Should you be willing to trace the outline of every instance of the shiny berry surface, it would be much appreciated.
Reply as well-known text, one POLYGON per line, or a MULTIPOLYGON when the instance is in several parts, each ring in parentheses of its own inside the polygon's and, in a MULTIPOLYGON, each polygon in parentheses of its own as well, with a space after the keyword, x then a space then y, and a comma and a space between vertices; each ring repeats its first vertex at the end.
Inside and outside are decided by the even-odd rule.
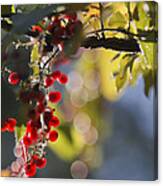
POLYGON ((12 85, 16 85, 19 84, 20 80, 20 79, 19 75, 15 72, 11 72, 8 78, 8 82, 12 85))

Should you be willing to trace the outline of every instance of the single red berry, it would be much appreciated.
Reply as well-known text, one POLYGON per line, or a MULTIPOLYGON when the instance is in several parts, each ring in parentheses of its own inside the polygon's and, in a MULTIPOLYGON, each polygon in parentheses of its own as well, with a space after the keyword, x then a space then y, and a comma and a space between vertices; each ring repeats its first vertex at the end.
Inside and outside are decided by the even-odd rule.
POLYGON ((15 128, 17 122, 15 118, 8 118, 5 122, 6 129, 10 132, 12 132, 16 129, 15 128))
POLYGON ((47 159, 43 157, 41 158, 40 158, 36 155, 35 155, 32 157, 38 169, 39 167, 41 169, 45 167, 47 163, 47 159))
POLYGON ((67 75, 62 73, 59 79, 59 82, 62 84, 66 84, 68 82, 68 78, 67 75))
POLYGON ((56 103, 60 101, 62 97, 61 93, 58 91, 52 91, 54 92, 50 92, 48 95, 49 101, 53 103, 56 103))
POLYGON ((62 73, 58 70, 54 71, 51 75, 54 79, 60 78, 61 74, 62 73))
POLYGON ((8 129, 7 125, 3 124, 5 125, 1 127, 1 131, 4 132, 8 131, 8 129))
POLYGON ((52 127, 53 126, 54 127, 58 127, 60 124, 60 119, 59 121, 58 117, 54 116, 53 115, 49 122, 49 126, 52 127))
POLYGON ((26 135, 23 137, 23 142, 26 146, 30 146, 32 144, 32 140, 31 137, 30 137, 26 135))
POLYGON ((58 138, 58 132, 54 130, 52 131, 50 131, 49 134, 49 139, 51 142, 55 142, 58 138))
POLYGON ((32 26, 32 32, 37 32, 41 33, 43 30, 40 26, 36 25, 32 26))
POLYGON ((47 76, 44 82, 45 87, 49 87, 54 84, 55 80, 52 76, 47 76))
POLYGON ((20 79, 19 75, 15 72, 11 72, 8 78, 8 82, 12 85, 17 85, 20 81, 20 79))
POLYGON ((28 177, 33 177, 36 173, 36 164, 33 162, 31 162, 25 165, 25 172, 28 177))

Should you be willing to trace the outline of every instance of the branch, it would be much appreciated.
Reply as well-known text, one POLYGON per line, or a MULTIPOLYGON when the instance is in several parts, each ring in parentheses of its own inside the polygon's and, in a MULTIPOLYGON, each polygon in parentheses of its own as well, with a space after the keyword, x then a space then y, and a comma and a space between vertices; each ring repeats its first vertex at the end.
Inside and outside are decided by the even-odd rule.
POLYGON ((98 39, 97 37, 93 36, 91 37, 89 37, 85 39, 81 45, 82 46, 86 48, 97 48, 102 47, 107 49, 111 49, 119 51, 134 52, 141 52, 139 45, 136 39, 132 38, 124 39, 120 39, 113 37, 115 38, 108 38, 106 39, 102 38, 98 39))
POLYGON ((147 42, 157 42, 158 38, 158 32, 155 30, 143 31, 145 30, 138 29, 138 34, 133 33, 128 31, 124 29, 118 28, 119 29, 111 28, 103 28, 105 29, 100 29, 93 31, 87 33, 86 35, 88 36, 96 33, 103 32, 109 32, 107 31, 113 32, 117 32, 122 33, 126 35, 135 37, 142 41, 147 42))

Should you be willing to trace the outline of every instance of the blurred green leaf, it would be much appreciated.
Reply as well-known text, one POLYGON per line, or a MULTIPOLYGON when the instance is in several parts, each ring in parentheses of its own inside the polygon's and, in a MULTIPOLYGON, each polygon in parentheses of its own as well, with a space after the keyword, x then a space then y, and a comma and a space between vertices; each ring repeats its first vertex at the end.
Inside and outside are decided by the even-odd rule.
POLYGON ((26 126, 24 125, 20 125, 22 126, 16 126, 16 131, 15 129, 17 140, 19 141, 24 135, 26 130, 26 126))
POLYGON ((49 142, 48 145, 49 148, 62 159, 66 161, 71 161, 79 155, 82 149, 84 144, 83 141, 82 136, 73 128, 75 127, 69 126, 69 135, 66 134, 67 130, 57 129, 59 136, 57 142, 49 142))
POLYGON ((15 15, 16 10, 15 12, 15 8, 14 5, 1 5, 1 16, 4 17, 9 17, 13 15, 14 13, 15 15))

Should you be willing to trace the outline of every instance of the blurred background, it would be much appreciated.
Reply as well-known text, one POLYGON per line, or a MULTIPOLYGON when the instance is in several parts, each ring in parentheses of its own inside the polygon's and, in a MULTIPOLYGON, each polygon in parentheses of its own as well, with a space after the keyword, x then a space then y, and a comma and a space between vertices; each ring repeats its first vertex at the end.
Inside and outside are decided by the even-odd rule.
MULTIPOLYGON (((42 170, 38 171, 36 177, 55 178, 78 178, 101 179, 119 179, 150 180, 154 179, 155 170, 154 153, 154 129, 155 125, 154 120, 154 92, 152 88, 149 97, 146 97, 144 93, 144 82, 140 75, 138 79, 135 87, 128 87, 120 93, 115 92, 113 84, 114 80, 111 76, 108 80, 110 65, 107 70, 108 75, 103 79, 102 75, 106 68, 102 69, 98 67, 97 58, 100 54, 95 51, 91 52, 82 50, 68 62, 59 68, 67 73, 69 78, 69 82, 65 88, 56 85, 64 94, 62 103, 58 105, 57 111, 62 123, 59 132, 60 136, 58 142, 54 144, 49 144, 46 156, 48 160, 47 166, 42 170)), ((13 90, 2 80, 2 115, 23 115, 23 113, 18 111, 20 106, 15 101, 13 90)), ((14 135, 9 133, 2 133, 2 169, 5 169, 15 158, 12 150, 15 144, 14 135)), ((104 61, 105 64, 112 65, 111 63, 104 61)), ((101 51, 101 54, 106 51, 101 51)))

